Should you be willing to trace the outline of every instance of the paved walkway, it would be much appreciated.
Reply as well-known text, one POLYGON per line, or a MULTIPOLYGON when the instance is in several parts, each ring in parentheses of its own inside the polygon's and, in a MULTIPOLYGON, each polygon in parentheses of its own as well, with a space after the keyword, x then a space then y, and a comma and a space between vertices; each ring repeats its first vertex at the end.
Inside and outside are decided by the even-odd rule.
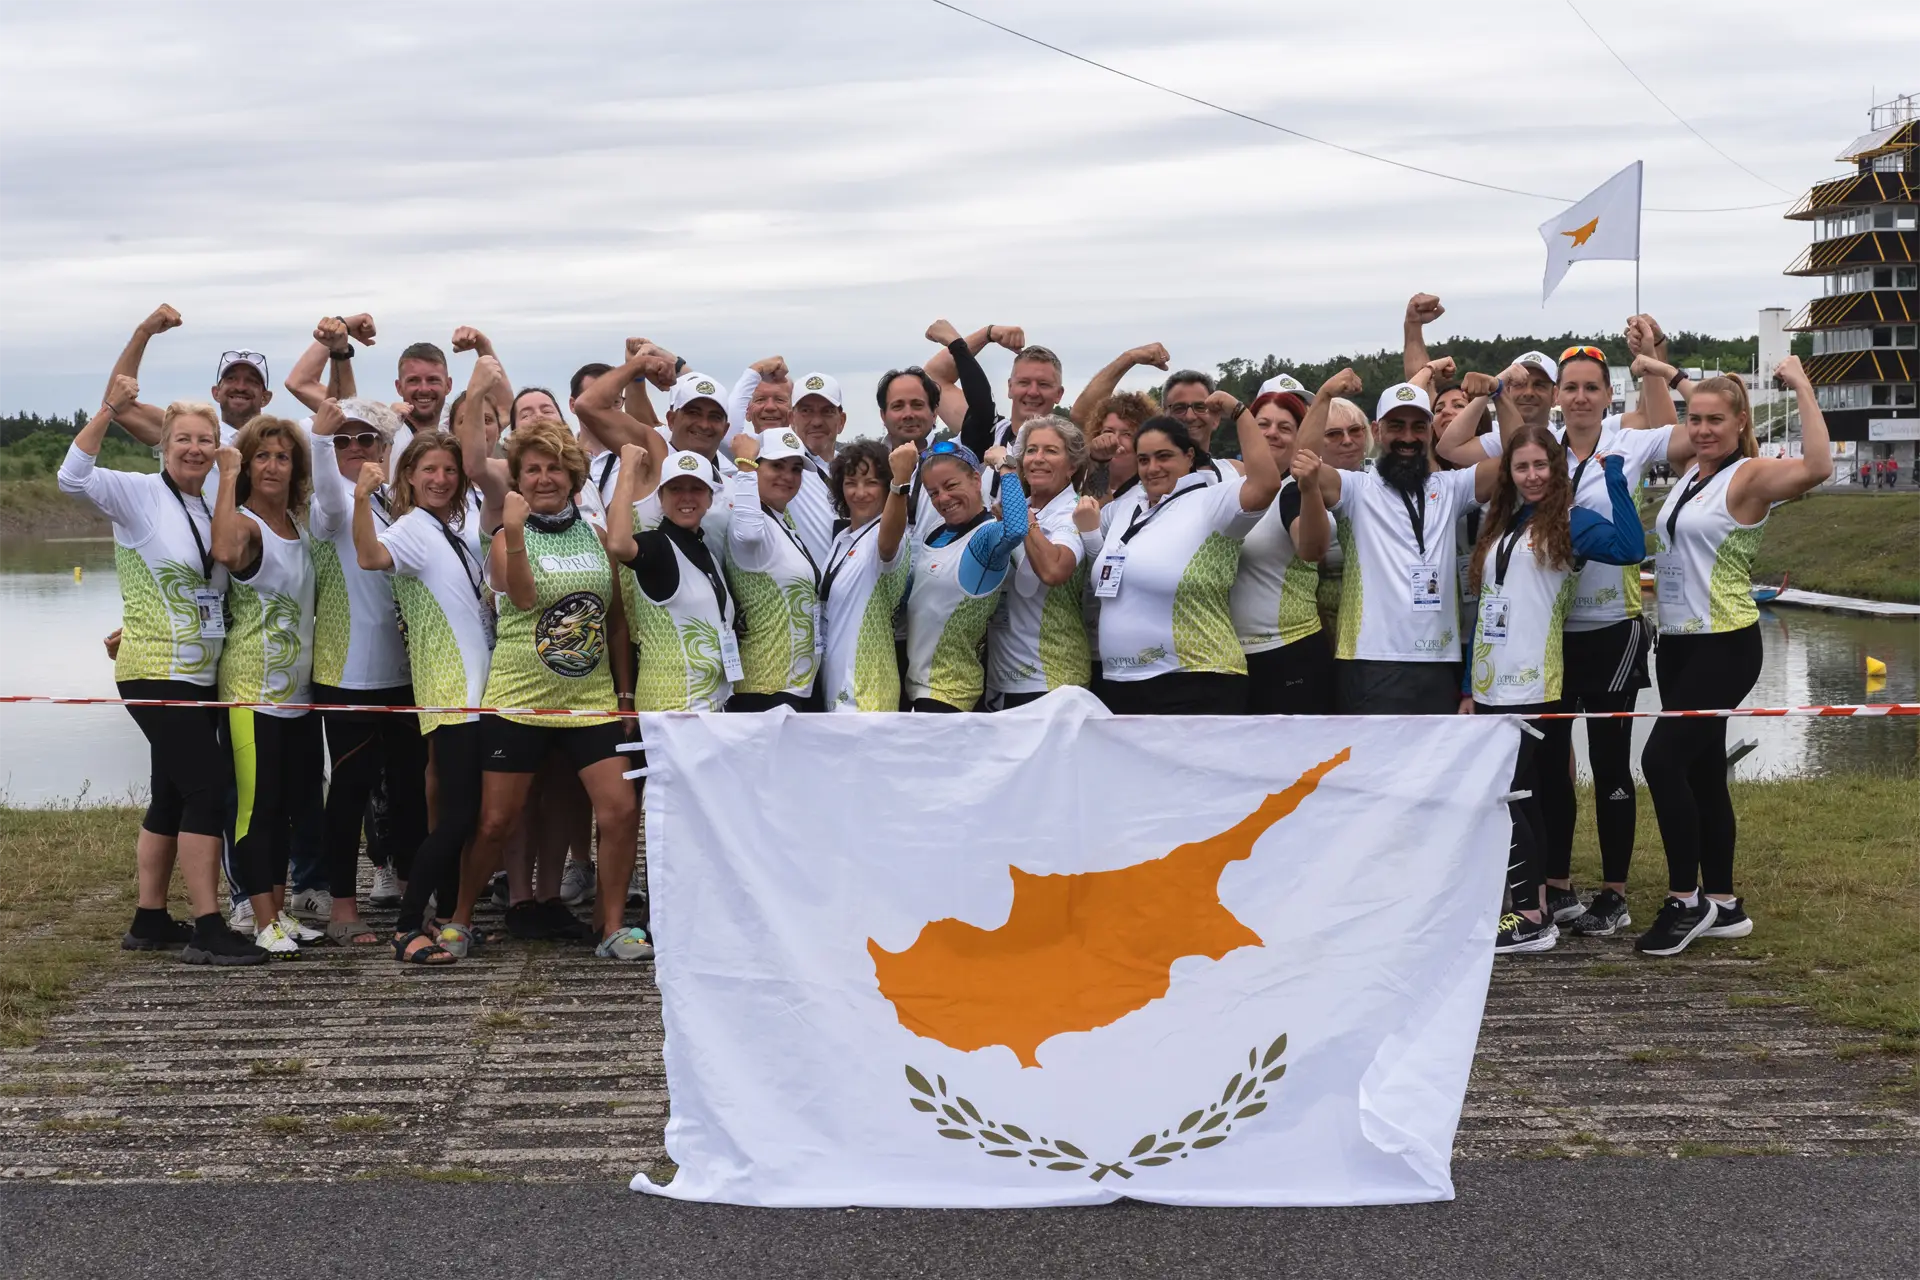
MULTIPOLYGON (((636 1168, 670 1174, 662 1141, 667 1107, 658 998, 649 969, 595 960, 585 948, 506 944, 443 973, 396 966, 384 949, 327 949, 295 962, 233 972, 132 955, 90 986, 33 1049, 0 1051, 0 1178, 41 1180, 328 1179, 441 1171, 441 1176, 623 1184, 636 1168)), ((1920 1105, 1889 1087, 1904 1064, 1878 1053, 1875 1038, 1825 1027, 1759 981, 1750 962, 1717 958, 1704 946, 1675 962, 1645 962, 1620 939, 1571 941, 1550 954, 1499 961, 1456 1150, 1462 1158, 1717 1153, 1920 1155, 1920 1105)))

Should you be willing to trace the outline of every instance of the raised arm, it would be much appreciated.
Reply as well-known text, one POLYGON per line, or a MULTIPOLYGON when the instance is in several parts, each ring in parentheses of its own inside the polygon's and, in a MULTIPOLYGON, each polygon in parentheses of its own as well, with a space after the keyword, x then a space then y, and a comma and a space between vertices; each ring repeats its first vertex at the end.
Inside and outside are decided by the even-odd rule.
MULTIPOLYGON (((180 326, 183 322, 179 312, 170 305, 162 304, 138 325, 117 359, 110 374, 107 398, 111 399, 114 379, 123 376, 136 381, 147 344, 153 337, 180 326)), ((163 414, 159 407, 135 400, 116 410, 115 421, 139 442, 152 446, 160 444, 163 414)), ((97 454, 97 446, 90 452, 97 454)))
MULTIPOLYGON (((1271 505, 1278 493, 1282 479, 1282 473, 1257 425, 1253 414, 1242 406, 1235 423, 1241 457, 1243 480, 1240 490, 1240 504, 1244 511, 1260 511, 1271 505)), ((1209 396, 1209 401, 1222 405, 1222 412, 1231 412, 1238 401, 1229 391, 1217 390, 1209 396)))
POLYGON ((341 355, 351 351, 351 343, 345 323, 338 317, 323 317, 313 330, 313 341, 290 369, 283 384, 288 392, 311 412, 317 412, 319 404, 329 396, 330 364, 346 365, 351 361, 341 355))
POLYGON ((1108 397, 1113 394, 1126 374, 1136 367, 1152 367, 1165 371, 1170 367, 1170 354, 1161 343, 1152 343, 1125 351, 1096 373, 1073 403, 1070 410, 1071 419, 1086 432, 1091 433, 1095 425, 1088 421, 1089 416, 1108 397))
POLYGON ((385 482, 384 470, 377 463, 367 462, 362 466, 355 485, 352 521, 352 533, 358 566, 366 571, 391 572, 395 566, 391 554, 378 538, 371 507, 371 494, 385 482))
POLYGON ((1408 301, 1403 321, 1403 378, 1412 383, 1418 371, 1429 365, 1430 359, 1424 336, 1424 327, 1444 314, 1445 309, 1436 295, 1417 293, 1408 301))
MULTIPOLYGON (((588 383, 574 401, 574 408, 583 423, 610 449, 622 451, 627 444, 638 444, 653 454, 657 463, 669 450, 656 425, 614 406, 632 398, 627 393, 642 379, 658 383, 664 377, 667 386, 671 386, 671 361, 647 346, 638 351, 630 351, 626 362, 588 383)), ((639 400, 647 401, 643 390, 639 400)))
POLYGON ((1461 388, 1469 398, 1468 404, 1452 419, 1436 444, 1435 451, 1440 457, 1456 466, 1475 466, 1487 456, 1479 437, 1479 427, 1484 419, 1495 380, 1490 376, 1479 373, 1469 373, 1462 379, 1461 388))
POLYGON ((1728 492, 1729 511, 1741 524, 1752 525, 1764 517, 1771 505, 1797 497, 1826 482, 1833 475, 1829 433, 1813 387, 1798 357, 1790 356, 1776 367, 1774 376, 1794 391, 1801 420, 1802 452, 1799 458, 1754 458, 1734 474, 1728 492))
POLYGON ((1625 478, 1622 459, 1619 455, 1606 455, 1602 461, 1611 514, 1604 516, 1577 505, 1569 510, 1571 541, 1576 554, 1588 560, 1620 565, 1639 564, 1646 556, 1645 532, 1633 493, 1625 478))
POLYGON ((531 610, 537 601, 537 590, 525 548, 524 531, 529 509, 523 496, 510 490, 504 497, 502 508, 502 536, 490 540, 488 575, 490 582, 504 584, 504 592, 518 610, 531 610))
MULTIPOLYGON (((505 373, 490 339, 483 332, 472 326, 463 325, 456 328, 450 340, 451 350, 456 353, 472 351, 483 360, 491 360, 499 375, 497 380, 489 380, 485 389, 485 396, 495 407, 501 421, 505 422, 510 419, 513 397, 512 384, 505 373)), ((472 394, 471 383, 468 394, 472 394)))
POLYGON ((1299 511, 1287 529, 1297 557, 1316 563, 1326 554, 1330 540, 1325 502, 1317 475, 1324 465, 1315 453, 1295 447, 1290 469, 1299 495, 1299 511))
POLYGON ((962 588, 968 595, 979 596, 988 593, 1003 581, 1014 549, 1027 537, 1030 525, 1029 503, 1023 487, 1016 482, 1001 485, 1001 519, 980 525, 970 536, 957 575, 962 588))
POLYGON ((330 538, 338 530, 350 527, 352 515, 352 488, 339 471, 333 436, 344 424, 337 402, 324 399, 316 410, 309 439, 309 450, 313 497, 313 533, 330 538))
POLYGON ((753 396, 762 383, 787 383, 791 381, 790 372, 783 357, 777 355, 768 357, 749 366, 732 388, 728 405, 729 424, 735 433, 755 431, 750 415, 753 396))
POLYGON ((1629 429, 1649 429, 1677 425, 1678 419, 1672 396, 1675 376, 1678 372, 1673 366, 1650 356, 1635 356, 1630 367, 1632 375, 1639 383, 1638 403, 1634 410, 1623 415, 1622 424, 1629 429))
MULTIPOLYGON (((1321 453, 1328 416, 1332 402, 1341 397, 1359 394, 1364 384, 1352 368, 1344 368, 1327 380, 1317 392, 1296 435, 1296 453, 1303 450, 1317 457, 1321 453)), ((1339 468, 1323 466, 1316 473, 1324 504, 1329 507, 1338 503, 1342 490, 1339 468)))
POLYGON ((147 526, 148 497, 141 492, 149 482, 148 478, 97 467, 97 456, 105 435, 120 410, 134 402, 138 393, 137 382, 129 375, 117 374, 112 378, 106 400, 74 438, 58 470, 57 483, 61 492, 85 499, 116 523, 139 532, 147 526))
POLYGON ((899 551, 910 517, 907 488, 911 483, 919 461, 918 447, 909 441, 894 448, 888 456, 892 480, 876 536, 879 556, 883 562, 891 562, 899 551))
POLYGON ((743 434, 733 438, 732 445, 735 462, 739 469, 727 482, 728 496, 731 500, 732 512, 728 526, 729 544, 756 551, 764 547, 773 534, 759 495, 757 470, 759 441, 755 435, 743 434))
POLYGON ((476 363, 454 430, 462 452, 462 467, 470 482, 481 491, 482 499, 481 517, 483 530, 496 527, 501 517, 502 504, 510 486, 510 476, 505 460, 489 456, 483 423, 482 403, 501 393, 505 376, 496 358, 484 354, 476 363))
POLYGON ((237 487, 244 468, 240 451, 230 445, 218 449, 216 456, 220 479, 219 490, 212 515, 211 548, 214 559, 239 577, 245 578, 258 562, 260 545, 258 530, 253 521, 240 515, 237 504, 237 487))
MULTIPOLYGON (((956 430, 963 430, 970 406, 965 383, 950 344, 939 340, 940 348, 927 361, 923 369, 940 387, 940 401, 937 412, 942 422, 956 430)), ((997 344, 1017 353, 1025 344, 1024 330, 1016 326, 989 325, 964 338, 968 352, 975 357, 989 344, 997 344)))
POLYGON ((605 546, 609 555, 617 562, 623 564, 633 559, 637 549, 633 517, 635 505, 657 490, 659 473, 656 461, 647 450, 638 445, 628 444, 620 450, 621 467, 608 515, 605 546))
MULTIPOLYGON (((976 357, 980 347, 985 345, 984 337, 994 326, 965 338, 945 319, 934 321, 925 333, 928 340, 940 344, 958 376, 964 410, 959 427, 960 443, 981 457, 993 443, 994 427, 997 417, 990 382, 976 357)), ((944 411, 948 398, 943 390, 941 404, 944 411)))

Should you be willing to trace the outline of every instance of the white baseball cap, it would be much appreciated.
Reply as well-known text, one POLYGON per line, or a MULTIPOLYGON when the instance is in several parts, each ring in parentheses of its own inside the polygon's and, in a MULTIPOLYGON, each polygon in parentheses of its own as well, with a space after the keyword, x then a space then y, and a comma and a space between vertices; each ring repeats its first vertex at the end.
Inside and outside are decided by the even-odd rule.
POLYGON ((835 377, 814 371, 797 380, 794 386, 793 404, 797 404, 808 396, 821 396, 836 408, 843 408, 843 398, 840 385, 835 377))
POLYGON ((1388 413, 1401 407, 1415 407, 1431 420, 1432 412, 1430 397, 1426 391, 1409 383, 1400 383, 1386 389, 1380 397, 1375 416, 1376 421, 1384 420, 1388 413))
POLYGON ((713 460, 697 453, 683 450, 677 450, 669 453, 661 464, 661 486, 679 479, 693 478, 705 482, 712 491, 721 488, 713 460))
POLYGON ((1260 385, 1258 395, 1270 393, 1288 393, 1296 395, 1311 403, 1316 396, 1310 391, 1296 378, 1291 375, 1283 373, 1265 381, 1260 385))
POLYGON ((670 400, 670 409, 678 410, 699 399, 708 399, 725 408, 727 391, 723 383, 706 375, 688 370, 675 381, 670 400))
POLYGON ((370 427, 387 441, 391 441, 397 433, 400 425, 398 417, 387 404, 367 398, 349 398, 338 401, 345 421, 349 423, 358 422, 370 427))
POLYGON ((1534 367, 1545 373, 1549 380, 1557 384, 1558 378, 1558 367, 1556 362, 1542 351, 1528 351, 1514 358, 1511 364, 1534 367))
POLYGON ((263 354, 244 349, 224 351, 217 362, 215 382, 222 380, 230 369, 236 365, 245 364, 253 367, 264 385, 270 385, 267 360, 263 354))
POLYGON ((767 462, 791 458, 805 458, 809 453, 797 433, 790 428, 781 428, 760 433, 759 461, 767 462))

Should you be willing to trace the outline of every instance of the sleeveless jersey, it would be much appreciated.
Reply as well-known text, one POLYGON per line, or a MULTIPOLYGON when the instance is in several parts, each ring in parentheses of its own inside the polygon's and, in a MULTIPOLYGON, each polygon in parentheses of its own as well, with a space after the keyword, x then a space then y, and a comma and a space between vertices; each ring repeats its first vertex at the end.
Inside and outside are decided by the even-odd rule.
MULTIPOLYGON (((520 610, 503 591, 498 597, 498 634, 484 694, 485 706, 611 710, 616 704, 607 647, 614 588, 611 564, 591 524, 582 515, 560 532, 543 532, 529 522, 524 531, 526 558, 534 579, 535 601, 531 609, 520 610)), ((562 728, 608 723, 613 717, 566 717, 506 716, 515 722, 562 728)))
MULTIPOLYGON (((250 578, 233 577, 228 587, 229 633, 219 662, 219 696, 222 701, 310 703, 315 624, 315 570, 309 552, 309 536, 296 524, 294 538, 283 538, 253 511, 241 506, 239 514, 255 523, 260 539, 260 558, 250 578)), ((261 713, 286 718, 306 716, 307 710, 271 708, 261 713)))
POLYGON ((1751 459, 1737 457, 1701 484, 1697 464, 1674 484, 1651 530, 1656 566, 1658 628, 1662 634, 1725 633, 1757 623, 1759 613, 1751 595, 1752 569, 1767 519, 1750 526, 1737 524, 1727 507, 1727 496, 1734 474, 1751 459))

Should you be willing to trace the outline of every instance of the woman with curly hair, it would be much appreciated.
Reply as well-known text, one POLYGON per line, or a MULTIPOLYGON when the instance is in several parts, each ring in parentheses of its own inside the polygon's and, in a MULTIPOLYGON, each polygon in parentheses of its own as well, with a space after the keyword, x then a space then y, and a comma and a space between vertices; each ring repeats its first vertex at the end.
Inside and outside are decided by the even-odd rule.
MULTIPOLYGON (((1469 569, 1468 590, 1478 603, 1467 676, 1474 713, 1536 715, 1555 709, 1563 689, 1562 626, 1583 563, 1635 564, 1645 556, 1644 531, 1618 455, 1601 458, 1611 509, 1607 517, 1575 504, 1562 446, 1546 426, 1523 426, 1507 441, 1469 569)), ((1530 795, 1509 805, 1514 829, 1509 881, 1512 911, 1501 919, 1495 953, 1545 951, 1558 942, 1557 926, 1544 911, 1543 824, 1537 800, 1540 738, 1537 721, 1522 736, 1512 789, 1530 795)))

